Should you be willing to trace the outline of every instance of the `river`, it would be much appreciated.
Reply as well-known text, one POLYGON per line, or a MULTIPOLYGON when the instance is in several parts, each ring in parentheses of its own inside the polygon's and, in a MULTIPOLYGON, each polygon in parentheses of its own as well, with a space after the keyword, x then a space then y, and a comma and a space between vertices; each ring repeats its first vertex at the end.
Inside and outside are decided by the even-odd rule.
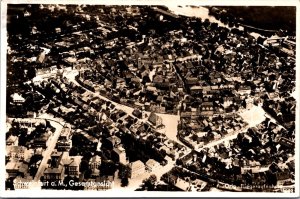
MULTIPOLYGON (((199 6, 200 7, 182 6, 180 7, 176 5, 167 5, 168 9, 175 14, 190 17, 194 17, 201 18, 203 22, 206 18, 207 19, 212 23, 216 23, 221 27, 225 27, 229 29, 231 29, 230 27, 219 20, 218 20, 213 16, 209 15, 209 9, 205 7, 199 6)), ((260 36, 261 36, 260 34, 255 32, 251 32, 250 35, 254 37, 256 39, 260 36)), ((239 26, 238 29, 243 31, 244 29, 244 27, 243 26, 239 26)))
POLYGON ((208 8, 202 7, 203 6, 197 7, 183 6, 179 7, 176 5, 168 5, 169 10, 173 12, 174 14, 186 16, 190 17, 194 17, 201 18, 203 22, 206 19, 210 19, 208 20, 212 23, 216 23, 220 26, 229 28, 228 25, 226 25, 220 21, 215 18, 214 16, 211 16, 210 17, 208 8))

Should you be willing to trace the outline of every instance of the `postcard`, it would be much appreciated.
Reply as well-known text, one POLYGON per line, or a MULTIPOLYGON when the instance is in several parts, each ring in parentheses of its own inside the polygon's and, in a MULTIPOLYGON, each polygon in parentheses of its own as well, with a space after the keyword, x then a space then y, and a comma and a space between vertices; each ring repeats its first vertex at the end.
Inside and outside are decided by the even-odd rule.
POLYGON ((6 0, 1 2, 1 141, 1 197, 153 197, 157 196, 190 197, 299 197, 299 78, 299 64, 296 60, 299 28, 298 1, 221 1, 141 1, 137 0, 123 1, 67 1, 40 1, 6 0))

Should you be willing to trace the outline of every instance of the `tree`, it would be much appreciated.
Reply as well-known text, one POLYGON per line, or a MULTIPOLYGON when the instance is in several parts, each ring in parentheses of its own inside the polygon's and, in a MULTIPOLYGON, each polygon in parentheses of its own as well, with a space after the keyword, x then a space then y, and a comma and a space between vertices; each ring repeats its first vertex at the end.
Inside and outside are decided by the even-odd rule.
POLYGON ((116 170, 116 166, 114 162, 110 160, 106 161, 103 161, 100 167, 100 171, 101 175, 114 175, 114 174, 116 170))
POLYGON ((83 159, 89 161, 91 158, 92 157, 92 153, 89 151, 85 151, 83 155, 83 159))
POLYGON ((74 146, 70 149, 69 154, 70 156, 74 156, 78 155, 78 151, 79 152, 77 147, 74 147, 74 146))
POLYGON ((193 133, 192 138, 193 141, 197 141, 198 137, 195 133, 194 135, 193 133))
POLYGON ((182 159, 177 159, 176 161, 176 165, 183 165, 183 163, 182 159))
POLYGON ((69 182, 74 179, 72 177, 68 175, 68 177, 67 175, 64 179, 64 183, 66 187, 64 188, 67 189, 72 189, 72 187, 71 187, 69 182))
POLYGON ((154 174, 152 174, 149 178, 143 181, 144 185, 144 187, 147 187, 147 190, 152 191, 150 190, 154 190, 156 181, 157 181, 157 176, 154 174))
POLYGON ((34 79, 32 78, 36 77, 36 71, 34 67, 30 67, 28 68, 27 77, 29 79, 34 79))
POLYGON ((129 183, 128 178, 122 178, 121 181, 121 186, 124 187, 128 186, 129 183))
POLYGON ((126 165, 120 164, 119 173, 119 178, 121 179, 125 178, 129 178, 131 174, 131 169, 129 165, 126 165))
POLYGON ((273 173, 269 171, 267 171, 266 174, 266 183, 269 185, 273 185, 274 187, 277 183, 277 179, 278 181, 276 174, 273 173))
POLYGON ((85 172, 89 169, 89 165, 88 161, 84 160, 82 160, 80 166, 80 172, 85 172))

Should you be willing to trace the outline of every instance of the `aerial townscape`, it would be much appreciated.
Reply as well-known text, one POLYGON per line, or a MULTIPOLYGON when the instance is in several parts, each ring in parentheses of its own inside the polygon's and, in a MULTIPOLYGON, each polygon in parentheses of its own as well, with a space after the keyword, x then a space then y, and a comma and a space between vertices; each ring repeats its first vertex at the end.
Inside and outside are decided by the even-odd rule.
POLYGON ((7 37, 6 128, 5 185, 6 190, 40 189, 45 190, 96 190, 109 192, 116 190, 145 191, 236 192, 295 192, 295 170, 296 58, 296 33, 295 29, 296 7, 263 7, 271 13, 261 14, 274 22, 258 26, 251 15, 262 11, 260 7, 164 6, 138 6, 23 4, 9 4, 7 12, 7 37), (277 9, 285 9, 280 19, 288 18, 287 22, 275 22, 277 9))

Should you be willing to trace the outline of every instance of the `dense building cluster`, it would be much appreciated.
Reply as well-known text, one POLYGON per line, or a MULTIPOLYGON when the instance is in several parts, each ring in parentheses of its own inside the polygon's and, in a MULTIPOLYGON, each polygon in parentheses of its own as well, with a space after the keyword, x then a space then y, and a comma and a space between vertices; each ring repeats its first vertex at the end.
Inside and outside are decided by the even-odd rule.
MULTIPOLYGON (((12 16, 8 24, 7 77, 7 98, 6 169, 6 189, 21 189, 32 188, 21 183, 29 179, 42 184, 42 189, 104 190, 111 189, 115 186, 127 186, 139 190, 211 191, 215 189, 231 191, 273 191, 294 190, 295 166, 295 81, 296 77, 295 52, 295 37, 279 32, 271 36, 252 32, 250 28, 236 22, 236 18, 228 17, 229 25, 212 22, 208 19, 178 15, 162 6, 116 6, 66 5, 35 5, 17 10, 18 18, 12 16), (19 27, 12 30, 12 25, 19 27)), ((210 14, 226 16, 226 11, 211 7, 210 14)))

